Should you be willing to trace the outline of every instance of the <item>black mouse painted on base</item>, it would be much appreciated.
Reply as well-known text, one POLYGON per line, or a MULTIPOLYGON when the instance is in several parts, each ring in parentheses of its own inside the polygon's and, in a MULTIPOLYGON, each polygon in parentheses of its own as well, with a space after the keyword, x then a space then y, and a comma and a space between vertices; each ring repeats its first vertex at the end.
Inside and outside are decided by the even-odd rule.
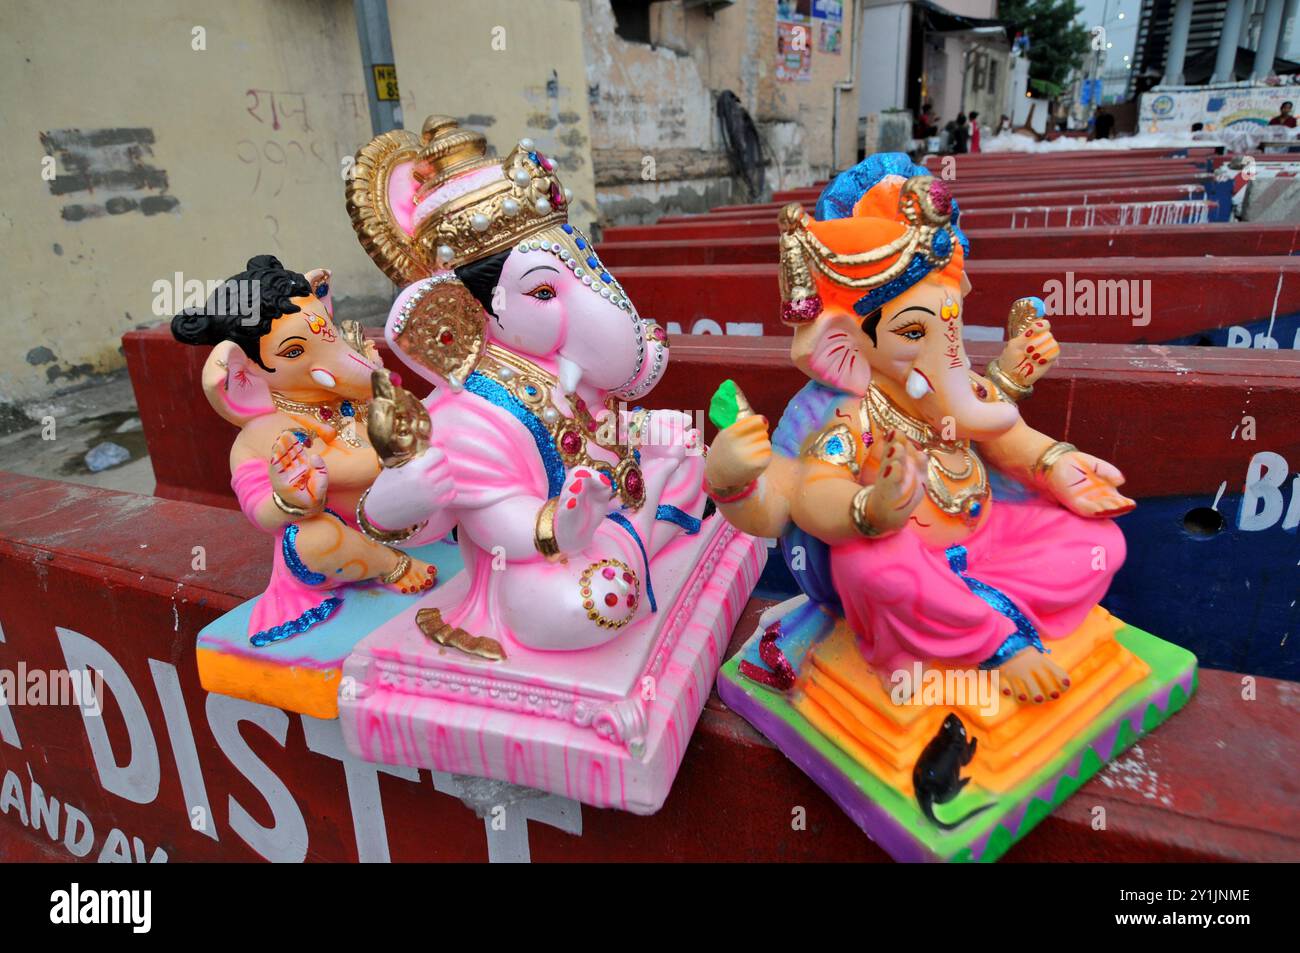
POLYGON ((994 805, 990 803, 977 808, 955 822, 945 823, 934 816, 933 805, 951 802, 971 779, 960 777, 960 769, 971 762, 976 751, 977 739, 968 739, 964 724, 955 714, 949 713, 938 732, 927 744, 917 761, 913 773, 914 794, 922 811, 930 821, 943 830, 953 830, 994 805))

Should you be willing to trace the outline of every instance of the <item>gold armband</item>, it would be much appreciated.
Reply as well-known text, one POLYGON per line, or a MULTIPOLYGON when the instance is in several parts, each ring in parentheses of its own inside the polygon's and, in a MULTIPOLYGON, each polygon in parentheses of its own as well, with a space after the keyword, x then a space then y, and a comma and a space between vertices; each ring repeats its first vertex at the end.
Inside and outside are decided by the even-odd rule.
POLYGON ((535 528, 535 547, 540 554, 549 560, 553 560, 561 555, 560 548, 555 536, 554 521, 559 498, 554 497, 547 500, 540 509, 537 516, 535 528))
POLYGON ((874 538, 881 535, 881 531, 871 523, 867 514, 867 505, 874 487, 866 486, 858 491, 851 502, 850 513, 853 524, 858 533, 867 538, 874 538))
POLYGON ((999 365, 996 358, 986 368, 987 377, 993 382, 995 386, 1010 402, 1014 403, 1033 395, 1033 385, 1021 385, 1011 378, 999 365))
POLYGON ((836 424, 821 432, 805 453, 831 465, 844 466, 856 477, 860 468, 858 463, 856 441, 852 431, 844 424, 836 424))
POLYGON ((368 520, 364 511, 364 505, 371 489, 369 486, 362 494, 358 501, 355 512, 357 524, 363 534, 374 541, 386 544, 404 541, 414 536, 427 525, 427 520, 401 530, 387 531, 376 528, 368 520))
POLYGON ((1050 445, 1039 457, 1033 467, 1031 472, 1034 476, 1042 478, 1046 476, 1054 464, 1062 457, 1069 453, 1077 451, 1077 447, 1067 442, 1059 441, 1050 445))

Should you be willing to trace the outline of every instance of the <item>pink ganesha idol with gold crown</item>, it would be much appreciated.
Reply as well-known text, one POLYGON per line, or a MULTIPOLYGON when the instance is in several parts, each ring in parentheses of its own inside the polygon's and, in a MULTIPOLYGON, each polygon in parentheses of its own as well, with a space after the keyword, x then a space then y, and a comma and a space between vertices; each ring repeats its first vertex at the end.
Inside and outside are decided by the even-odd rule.
POLYGON ((1037 298, 1013 305, 1007 349, 981 375, 972 369, 962 338, 968 244, 949 190, 902 154, 880 154, 839 175, 824 191, 812 217, 796 204, 780 212, 783 319, 793 327, 791 359, 812 380, 791 401, 772 435, 730 381, 718 390, 709 414, 720 429, 707 461, 707 478, 724 517, 747 533, 780 537, 787 562, 804 595, 774 608, 720 676, 720 696, 798 762, 889 854, 904 860, 993 860, 1119 752, 1182 706, 1195 687, 1195 659, 1189 653, 1121 622, 1098 605, 1125 556, 1124 536, 1112 518, 1133 509, 1116 466, 1028 426, 1018 406, 1059 353, 1037 298))
POLYGON ((360 151, 347 197, 363 247, 403 289, 392 307, 384 335, 404 364, 435 386, 423 404, 376 374, 376 401, 390 410, 369 420, 375 446, 408 444, 405 433, 428 432, 427 442, 391 455, 357 510, 362 523, 394 545, 417 546, 454 530, 465 568, 360 641, 345 664, 340 714, 349 748, 370 760, 490 778, 546 790, 591 804, 648 813, 661 805, 711 687, 725 644, 762 567, 766 547, 715 515, 706 517, 701 435, 686 414, 631 408, 662 376, 669 350, 663 329, 641 315, 568 215, 570 199, 550 159, 525 139, 503 157, 486 155, 484 138, 444 117, 430 117, 419 137, 404 130, 381 135, 360 151), (448 467, 454 493, 441 486, 448 467))

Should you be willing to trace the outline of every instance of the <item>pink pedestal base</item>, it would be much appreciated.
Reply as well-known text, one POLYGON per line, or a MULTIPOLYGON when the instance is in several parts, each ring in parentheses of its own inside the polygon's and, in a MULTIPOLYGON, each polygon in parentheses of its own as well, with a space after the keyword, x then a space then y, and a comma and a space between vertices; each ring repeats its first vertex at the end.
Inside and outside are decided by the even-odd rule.
POLYGON ((766 561, 766 546, 715 517, 705 521, 698 535, 677 540, 662 551, 651 569, 658 610, 604 646, 579 651, 539 652, 502 639, 508 658, 494 663, 431 643, 414 624, 419 608, 453 606, 463 594, 466 581, 462 573, 362 640, 345 663, 338 711, 349 750, 367 760, 501 780, 565 796, 596 807, 613 807, 639 814, 653 814, 664 802, 719 667, 725 646, 766 561))

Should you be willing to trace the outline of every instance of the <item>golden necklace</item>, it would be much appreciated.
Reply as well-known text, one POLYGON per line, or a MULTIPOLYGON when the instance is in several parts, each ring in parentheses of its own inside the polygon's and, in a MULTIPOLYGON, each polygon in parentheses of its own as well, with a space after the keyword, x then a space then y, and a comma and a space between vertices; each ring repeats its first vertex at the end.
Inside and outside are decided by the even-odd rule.
POLYGON ((967 441, 945 441, 939 438, 931 426, 908 415, 895 405, 877 385, 871 384, 862 404, 870 426, 871 419, 877 421, 882 431, 897 429, 909 438, 926 455, 927 467, 925 486, 927 495, 939 510, 950 515, 958 515, 972 523, 978 519, 990 494, 986 471, 980 459, 967 441), (959 454, 965 459, 965 466, 959 470, 950 469, 937 458, 938 453, 959 454), (977 475, 972 486, 955 492, 949 489, 943 477, 956 481, 967 479, 973 472, 977 475))
POLYGON ((565 467, 583 466, 608 475, 616 485, 620 499, 630 508, 638 510, 645 500, 644 480, 632 447, 618 440, 618 410, 613 397, 606 398, 605 407, 608 413, 603 421, 596 421, 583 398, 565 394, 571 415, 567 417, 555 404, 551 394, 558 385, 558 379, 532 362, 489 343, 477 371, 501 385, 509 394, 521 402, 545 427, 565 467), (588 451, 588 440, 618 456, 617 464, 592 457, 588 451))
POLYGON ((359 449, 365 445, 356 432, 356 428, 366 426, 369 406, 369 401, 342 400, 337 402, 308 403, 295 401, 273 391, 271 395, 273 403, 279 410, 294 416, 312 418, 333 431, 349 446, 359 449))

